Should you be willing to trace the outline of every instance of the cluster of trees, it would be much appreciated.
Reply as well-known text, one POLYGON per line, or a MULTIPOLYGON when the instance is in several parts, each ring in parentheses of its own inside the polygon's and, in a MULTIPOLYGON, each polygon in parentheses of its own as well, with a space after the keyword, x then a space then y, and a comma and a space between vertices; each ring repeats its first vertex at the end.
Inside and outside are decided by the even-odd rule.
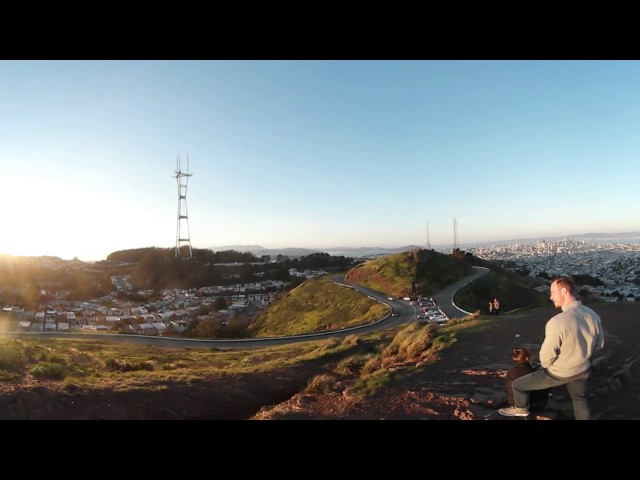
POLYGON ((67 299, 74 300, 82 300, 99 297, 108 293, 112 288, 110 277, 111 271, 100 269, 89 271, 76 264, 65 262, 57 258, 56 268, 47 267, 42 257, 34 257, 14 258, 0 257, 0 305, 22 306, 26 310, 35 310, 43 302, 47 302, 55 298, 57 294, 64 293, 67 299))
POLYGON ((247 319, 240 316, 232 318, 227 321, 223 322, 215 318, 196 319, 190 322, 186 330, 179 332, 170 325, 165 331, 165 335, 193 338, 211 339, 212 338, 249 338, 252 336, 249 330, 247 319))
POLYGON ((65 292, 66 299, 82 301, 107 295, 114 290, 111 280, 112 275, 130 275, 132 283, 136 289, 160 290, 167 288, 197 288, 205 286, 255 282, 264 279, 290 282, 299 280, 290 278, 289 269, 308 270, 345 270, 356 264, 353 258, 341 256, 331 256, 327 253, 318 253, 291 259, 280 254, 274 263, 269 255, 258 257, 249 252, 240 252, 232 250, 215 252, 208 249, 193 249, 192 260, 176 259, 174 248, 149 247, 112 252, 105 260, 92 265, 74 264, 58 259, 64 266, 60 268, 47 268, 42 259, 29 257, 17 259, 13 257, 0 255, 0 305, 19 305, 28 310, 36 310, 40 303, 54 300, 58 292, 65 292))
POLYGON ((356 263, 353 258, 341 256, 332 256, 327 253, 316 253, 298 258, 290 259, 285 256, 279 255, 274 263, 269 256, 265 255, 259 258, 249 252, 239 252, 232 250, 215 252, 207 249, 193 249, 193 255, 191 260, 176 258, 174 249, 147 248, 119 252, 109 255, 108 260, 130 261, 136 260, 131 272, 131 281, 137 288, 150 289, 175 288, 198 288, 204 286, 254 282, 263 279, 291 281, 289 270, 293 268, 300 270, 310 270, 324 269, 328 271, 348 269, 356 263))

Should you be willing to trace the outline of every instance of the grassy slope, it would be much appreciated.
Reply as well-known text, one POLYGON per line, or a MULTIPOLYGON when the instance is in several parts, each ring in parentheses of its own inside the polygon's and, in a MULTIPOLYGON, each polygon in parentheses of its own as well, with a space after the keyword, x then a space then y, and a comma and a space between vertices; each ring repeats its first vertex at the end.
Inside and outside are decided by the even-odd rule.
MULTIPOLYGON (((341 287, 330 282, 333 276, 326 276, 319 279, 311 279, 298 286, 265 311, 260 313, 252 322, 251 331, 256 336, 261 337, 291 335, 317 332, 365 324, 383 317, 390 312, 388 308, 350 289, 341 287)), ((389 255, 366 262, 350 270, 345 276, 346 281, 360 284, 384 293, 389 296, 411 296, 416 294, 431 295, 448 285, 474 272, 469 264, 432 250, 412 250, 407 252, 389 255)))
POLYGON ((350 270, 344 278, 348 281, 363 285, 395 297, 411 296, 416 294, 431 295, 437 292, 446 286, 473 273, 471 265, 447 255, 430 250, 411 250, 411 251, 390 255, 366 262, 350 270))
POLYGON ((488 273, 458 291, 454 297, 454 303, 467 311, 475 311, 479 310, 483 313, 488 313, 488 302, 494 298, 499 298, 501 312, 512 312, 518 310, 549 306, 548 296, 533 289, 532 283, 529 279, 521 277, 515 274, 493 269, 488 273))
MULTIPOLYGON (((443 327, 412 324, 366 335, 321 341, 313 341, 263 349, 231 350, 172 349, 85 340, 0 338, 0 380, 6 384, 19 383, 34 378, 53 384, 76 385, 115 389, 141 388, 160 388, 167 382, 187 382, 220 376, 262 371, 324 358, 329 362, 333 354, 352 355, 336 367, 336 375, 347 370, 358 375, 358 381, 353 385, 354 392, 368 393, 393 380, 386 367, 395 362, 412 362, 432 359, 434 353, 456 341, 456 336, 469 329, 486 328, 487 320, 473 316, 443 327), (361 342, 369 345, 363 351, 361 342)), ((332 284, 330 276, 305 282, 265 312, 256 322, 256 333, 263 336, 284 335, 345 327, 374 320, 388 313, 386 307, 352 290, 332 284)), ((430 251, 414 251, 389 256, 366 263, 348 273, 347 277, 388 294, 408 292, 416 285, 419 292, 427 295, 470 273, 471 267, 463 261, 430 251)), ((521 304, 533 290, 497 272, 491 272, 463 292, 461 297, 473 302, 491 292, 499 292, 504 311, 532 306, 521 304)))
POLYGON ((98 388, 125 389, 146 387, 161 388, 163 384, 171 382, 188 382, 227 375, 267 371, 285 366, 292 366, 324 358, 353 348, 356 343, 352 337, 339 340, 314 341, 261 349, 231 350, 176 348, 166 348, 102 341, 75 339, 46 339, 32 338, 24 339, 0 337, 0 382, 7 385, 35 380, 53 387, 73 385, 98 388))
POLYGON ((294 289, 256 317, 251 325, 251 330, 256 337, 282 336, 309 333, 343 328, 370 323, 383 317, 389 313, 389 308, 382 304, 362 295, 354 290, 337 285, 331 282, 334 275, 319 278, 314 278, 306 281, 294 289))

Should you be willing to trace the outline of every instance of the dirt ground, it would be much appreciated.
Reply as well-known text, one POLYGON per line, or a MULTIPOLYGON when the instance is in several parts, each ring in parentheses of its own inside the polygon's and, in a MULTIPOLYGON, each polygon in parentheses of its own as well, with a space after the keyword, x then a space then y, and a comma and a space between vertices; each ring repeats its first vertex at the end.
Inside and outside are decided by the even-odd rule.
MULTIPOLYGON (((551 308, 545 311, 499 316, 492 331, 460 337, 458 342, 440 355, 438 361, 421 367, 421 373, 405 383, 387 387, 367 398, 349 397, 344 392, 320 394, 300 393, 310 378, 327 370, 327 366, 319 364, 283 369, 266 374, 252 374, 192 383, 170 385, 158 390, 130 391, 86 391, 69 389, 57 391, 36 383, 20 386, 0 385, 0 419, 63 420, 384 420, 505 420, 494 412, 507 400, 503 374, 511 366, 510 351, 514 344, 524 345, 536 353, 542 341, 546 321, 558 311, 551 308)), ((640 419, 640 374, 638 360, 640 341, 640 304, 622 303, 605 303, 592 305, 602 318, 605 334, 605 348, 594 360, 594 369, 590 383, 590 403, 593 420, 640 419)), ((574 418, 565 386, 553 389, 547 408, 536 415, 536 419, 566 420, 574 418)))

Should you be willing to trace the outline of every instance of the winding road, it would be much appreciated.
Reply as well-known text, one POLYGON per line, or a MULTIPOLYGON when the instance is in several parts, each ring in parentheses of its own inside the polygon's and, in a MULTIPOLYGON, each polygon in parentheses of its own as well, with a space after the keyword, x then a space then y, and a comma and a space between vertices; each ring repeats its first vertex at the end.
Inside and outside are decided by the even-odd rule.
MULTIPOLYGON (((7 332, 7 336, 22 338, 37 337, 86 339, 133 343, 158 346, 162 347, 236 349, 258 348, 316 340, 320 340, 335 337, 339 338, 354 334, 368 333, 380 329, 392 327, 413 321, 416 311, 415 307, 403 300, 389 300, 386 294, 358 285, 344 283, 344 276, 337 276, 333 281, 338 285, 355 290, 390 307, 398 316, 389 315, 381 319, 368 324, 331 331, 290 336, 268 337, 245 339, 188 339, 173 337, 163 337, 139 335, 117 334, 95 334, 85 333, 79 334, 60 332, 7 332)), ((480 267, 473 267, 477 272, 447 287, 432 297, 449 318, 453 318, 469 314, 453 304, 453 296, 456 291, 488 272, 488 268, 480 267)))

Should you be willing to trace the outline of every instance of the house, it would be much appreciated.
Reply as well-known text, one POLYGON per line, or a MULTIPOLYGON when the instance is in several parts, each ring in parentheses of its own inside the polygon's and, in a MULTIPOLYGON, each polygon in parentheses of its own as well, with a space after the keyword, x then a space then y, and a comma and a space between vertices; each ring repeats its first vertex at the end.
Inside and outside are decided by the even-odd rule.
POLYGON ((160 322, 152 322, 151 325, 155 327, 159 336, 160 335, 166 330, 166 326, 164 323, 160 322))
POLYGON ((188 325, 186 321, 182 320, 178 321, 170 321, 169 323, 173 328, 176 332, 182 332, 186 330, 187 326, 188 325))
POLYGON ((17 331, 25 332, 30 330, 31 323, 30 321, 26 321, 22 320, 18 322, 17 327, 17 331))
POLYGON ((140 325, 140 330, 143 335, 149 335, 151 336, 158 335, 158 332, 156 328, 153 324, 149 323, 143 323, 141 324, 140 325))

